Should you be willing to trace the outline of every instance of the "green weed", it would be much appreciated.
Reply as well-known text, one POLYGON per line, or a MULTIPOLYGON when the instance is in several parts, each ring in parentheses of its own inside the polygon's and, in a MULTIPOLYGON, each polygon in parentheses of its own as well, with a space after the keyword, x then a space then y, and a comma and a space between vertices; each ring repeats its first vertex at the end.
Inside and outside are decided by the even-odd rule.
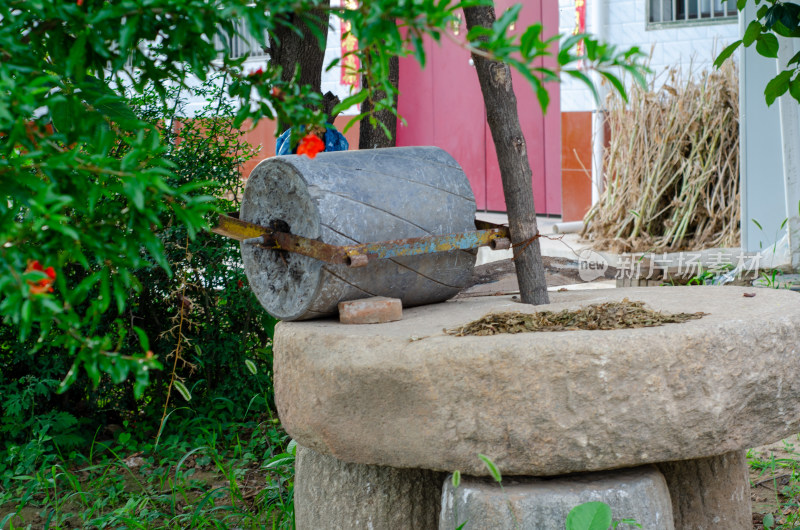
MULTIPOLYGON (((13 449, 0 465, 0 529, 49 527, 146 528, 188 527, 195 528, 294 528, 293 494, 295 446, 269 412, 262 414, 259 421, 242 421, 225 414, 214 416, 183 411, 184 415, 164 431, 158 448, 151 439, 143 438, 126 423, 123 430, 106 439, 96 438, 87 450, 64 455, 46 449, 38 439, 13 449)), ((265 403, 262 397, 257 408, 262 409, 265 403)))
POLYGON ((746 452, 750 470, 751 488, 753 492, 753 501, 754 521, 757 523, 760 515, 762 527, 766 530, 787 530, 800 527, 800 455, 795 448, 794 443, 798 438, 783 440, 782 447, 772 446, 768 457, 753 450, 746 452))

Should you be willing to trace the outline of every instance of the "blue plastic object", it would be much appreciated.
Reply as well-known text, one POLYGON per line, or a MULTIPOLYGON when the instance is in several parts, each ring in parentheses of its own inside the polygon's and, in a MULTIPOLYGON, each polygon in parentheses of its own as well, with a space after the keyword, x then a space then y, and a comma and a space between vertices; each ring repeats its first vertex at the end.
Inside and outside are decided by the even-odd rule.
MULTIPOLYGON (((349 149, 349 144, 346 138, 331 124, 327 124, 324 138, 325 148, 324 152, 345 151, 349 149)), ((276 145, 276 155, 282 155, 295 154, 296 150, 290 150, 290 141, 291 129, 287 129, 277 138, 276 145)), ((305 127, 301 127, 301 132, 303 131, 305 127)))

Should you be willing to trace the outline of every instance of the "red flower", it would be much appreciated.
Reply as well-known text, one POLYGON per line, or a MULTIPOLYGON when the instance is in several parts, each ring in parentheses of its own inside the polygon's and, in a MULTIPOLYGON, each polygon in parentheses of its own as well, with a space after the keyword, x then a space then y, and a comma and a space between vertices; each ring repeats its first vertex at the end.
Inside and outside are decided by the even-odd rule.
POLYGON ((285 93, 278 87, 273 87, 271 90, 271 95, 275 98, 280 101, 284 101, 285 99, 285 93))
POLYGON ((253 71, 248 74, 248 77, 254 77, 262 75, 264 72, 262 68, 258 68, 257 70, 253 71))
POLYGON ((85 0, 77 0, 76 4, 78 5, 76 6, 82 6, 84 1, 85 0))
POLYGON ((42 266, 37 260, 32 260, 28 265, 25 271, 26 273, 34 271, 44 272, 49 277, 36 281, 27 280, 32 294, 39 294, 53 291, 52 284, 56 277, 56 274, 52 266, 44 270, 42 266))
POLYGON ((300 155, 304 154, 313 159, 316 155, 316 154, 325 150, 325 146, 322 140, 317 136, 313 134, 307 134, 301 141, 297 149, 297 154, 300 155))

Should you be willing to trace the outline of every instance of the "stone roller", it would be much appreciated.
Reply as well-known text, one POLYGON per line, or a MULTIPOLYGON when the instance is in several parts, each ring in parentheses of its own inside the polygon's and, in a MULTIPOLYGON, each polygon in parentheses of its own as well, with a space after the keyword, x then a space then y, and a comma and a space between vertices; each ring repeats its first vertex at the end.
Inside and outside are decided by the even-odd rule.
POLYGON ((246 183, 239 220, 282 233, 284 239, 250 238, 241 242, 242 258, 250 286, 265 309, 274 316, 283 320, 303 320, 335 314, 339 302, 377 296, 399 298, 405 307, 439 302, 449 299, 469 284, 475 262, 475 246, 506 241, 505 229, 486 230, 481 243, 445 246, 411 255, 406 250, 413 244, 419 247, 418 238, 439 243, 465 239, 462 235, 477 234, 475 220, 476 204, 468 179, 459 164, 444 150, 434 147, 403 147, 360 151, 321 153, 314 158, 292 155, 266 159, 253 170, 246 183), (324 254, 330 258, 330 245, 344 249, 347 255, 341 259, 317 259, 324 254), (308 244, 320 246, 325 248, 308 250, 308 244), (301 242, 285 240, 300 235, 301 242), (395 251, 382 254, 388 245, 395 251))

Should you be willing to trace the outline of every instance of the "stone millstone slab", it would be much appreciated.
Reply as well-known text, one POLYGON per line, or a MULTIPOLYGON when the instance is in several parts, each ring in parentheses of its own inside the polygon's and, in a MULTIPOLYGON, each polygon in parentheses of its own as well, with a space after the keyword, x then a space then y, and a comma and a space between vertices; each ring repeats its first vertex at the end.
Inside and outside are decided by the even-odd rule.
POLYGON ((440 470, 457 470, 470 475, 488 474, 477 453, 487 454, 505 475, 543 476, 709 457, 769 443, 800 431, 800 295, 791 291, 758 289, 755 297, 742 296, 754 290, 735 287, 663 287, 553 293, 548 311, 624 299, 644 301, 650 308, 671 312, 706 312, 702 319, 650 328, 602 331, 569 331, 471 337, 446 336, 441 329, 462 325, 492 311, 537 310, 504 297, 475 298, 406 310, 403 321, 377 325, 343 325, 333 321, 279 323, 274 341, 276 402, 283 426, 301 444, 347 462, 440 470))
MULTIPOLYGON (((451 530, 466 522, 462 530, 563 530, 568 515, 572 508, 585 502, 600 501, 611 506, 613 520, 632 519, 647 530, 674 530, 672 506, 667 484, 659 471, 654 466, 643 466, 637 468, 607 472, 588 473, 548 479, 536 478, 507 478, 503 480, 503 490, 490 478, 463 477, 458 489, 453 488, 451 480, 446 480, 442 494, 442 508, 439 530, 451 530)), ((623 524, 621 528, 634 528, 623 524)))

